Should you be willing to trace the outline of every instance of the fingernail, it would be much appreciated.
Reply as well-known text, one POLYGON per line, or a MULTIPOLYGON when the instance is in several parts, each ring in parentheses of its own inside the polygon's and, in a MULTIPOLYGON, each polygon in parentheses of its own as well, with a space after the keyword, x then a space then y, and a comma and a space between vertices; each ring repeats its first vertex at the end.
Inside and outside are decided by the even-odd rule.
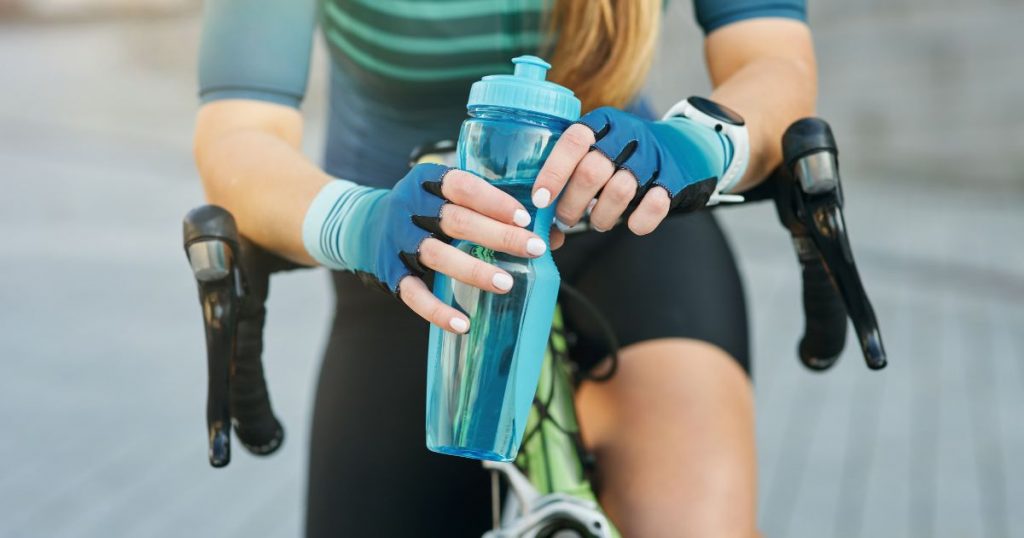
POLYGON ((596 205, 597 203, 597 199, 592 199, 588 204, 586 210, 588 213, 591 212, 596 205))
POLYGON ((528 212, 522 209, 517 209, 514 214, 514 223, 520 227, 524 227, 530 224, 531 220, 530 216, 528 212))
POLYGON ((540 256, 546 251, 547 247, 543 240, 536 238, 530 238, 527 243, 526 249, 528 253, 534 256, 540 256))
POLYGON ((545 188, 541 188, 532 194, 532 201, 535 206, 539 208, 543 208, 548 205, 551 199, 551 195, 550 191, 545 188))
POLYGON ((468 322, 461 318, 457 317, 453 317, 450 321, 450 327, 455 331, 459 333, 465 333, 468 329, 468 322))
POLYGON ((492 282, 495 287, 503 291, 507 291, 511 289, 513 285, 513 279, 510 275, 503 273, 495 273, 492 278, 492 282))

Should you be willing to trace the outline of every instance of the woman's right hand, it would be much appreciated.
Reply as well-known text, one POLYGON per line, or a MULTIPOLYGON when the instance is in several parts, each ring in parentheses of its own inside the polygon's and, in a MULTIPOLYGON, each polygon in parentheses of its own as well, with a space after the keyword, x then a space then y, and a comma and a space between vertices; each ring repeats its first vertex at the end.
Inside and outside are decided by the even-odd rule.
POLYGON ((422 189, 425 184, 428 193, 443 199, 437 219, 429 223, 422 223, 430 234, 419 243, 418 255, 407 273, 398 283, 398 295, 407 306, 423 318, 450 332, 463 333, 469 330, 469 321, 465 314, 439 300, 420 278, 426 270, 433 270, 485 291, 502 294, 511 290, 514 278, 506 272, 448 244, 452 238, 464 240, 516 256, 532 258, 542 255, 548 247, 541 238, 524 228, 530 224, 530 217, 525 207, 511 196, 477 176, 462 170, 427 164, 416 166, 393 190, 398 191, 403 188, 402 181, 418 182, 422 189), (430 181, 439 171, 440 175, 436 180, 430 181), (421 171, 427 172, 425 182, 421 171))
POLYGON ((418 315, 450 332, 463 333, 469 330, 469 321, 465 314, 439 300, 421 279, 428 271, 437 271, 466 284, 492 293, 507 293, 513 285, 513 277, 506 272, 450 245, 453 239, 464 240, 519 257, 533 258, 544 254, 548 247, 541 238, 524 227, 530 225, 530 216, 525 207, 511 196, 471 173, 437 164, 419 164, 389 190, 373 189, 342 180, 331 181, 316 197, 308 210, 303 228, 304 243, 310 255, 328 267, 353 271, 381 284, 394 293, 418 315))

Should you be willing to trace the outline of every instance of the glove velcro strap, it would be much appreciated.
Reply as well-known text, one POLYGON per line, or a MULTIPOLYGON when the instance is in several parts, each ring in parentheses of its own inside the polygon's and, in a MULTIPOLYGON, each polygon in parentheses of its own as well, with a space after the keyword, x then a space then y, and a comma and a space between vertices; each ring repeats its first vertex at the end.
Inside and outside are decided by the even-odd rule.
POLYGON ((670 203, 670 211, 675 210, 688 211, 696 211, 706 206, 710 198, 716 189, 718 181, 718 177, 711 177, 696 182, 686 186, 673 196, 670 203))

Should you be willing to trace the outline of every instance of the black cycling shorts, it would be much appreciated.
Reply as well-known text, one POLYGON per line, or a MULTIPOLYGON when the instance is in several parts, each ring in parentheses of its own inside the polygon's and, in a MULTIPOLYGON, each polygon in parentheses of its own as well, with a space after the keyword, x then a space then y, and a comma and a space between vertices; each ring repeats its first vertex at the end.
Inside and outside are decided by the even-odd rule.
MULTIPOLYGON (((490 525, 489 477, 477 461, 429 453, 424 438, 427 324, 392 297, 364 286, 352 273, 333 273, 337 297, 336 317, 319 379, 312 430, 307 507, 307 537, 359 536, 392 537, 424 536, 479 537, 490 525)), ((564 280, 584 293, 611 324, 622 346, 650 339, 673 337, 697 339, 718 345, 748 370, 747 318, 741 284, 732 253, 712 214, 706 211, 669 219, 649 236, 636 237, 623 226, 606 233, 589 232, 570 236, 565 246, 554 253, 564 280)), ((607 354, 606 340, 588 309, 572 301, 561 301, 573 357, 584 370, 595 365, 607 354)))

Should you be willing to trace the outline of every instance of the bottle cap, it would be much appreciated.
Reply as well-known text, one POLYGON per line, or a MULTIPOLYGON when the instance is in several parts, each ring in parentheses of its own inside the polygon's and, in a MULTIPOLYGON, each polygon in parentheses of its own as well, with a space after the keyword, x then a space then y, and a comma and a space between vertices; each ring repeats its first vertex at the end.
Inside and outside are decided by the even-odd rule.
POLYGON ((513 74, 493 75, 486 76, 472 85, 467 105, 469 107, 482 105, 512 108, 553 116, 575 122, 580 116, 581 103, 569 89, 546 80, 546 74, 551 65, 539 57, 528 55, 513 58, 512 62, 515 66, 513 74))

